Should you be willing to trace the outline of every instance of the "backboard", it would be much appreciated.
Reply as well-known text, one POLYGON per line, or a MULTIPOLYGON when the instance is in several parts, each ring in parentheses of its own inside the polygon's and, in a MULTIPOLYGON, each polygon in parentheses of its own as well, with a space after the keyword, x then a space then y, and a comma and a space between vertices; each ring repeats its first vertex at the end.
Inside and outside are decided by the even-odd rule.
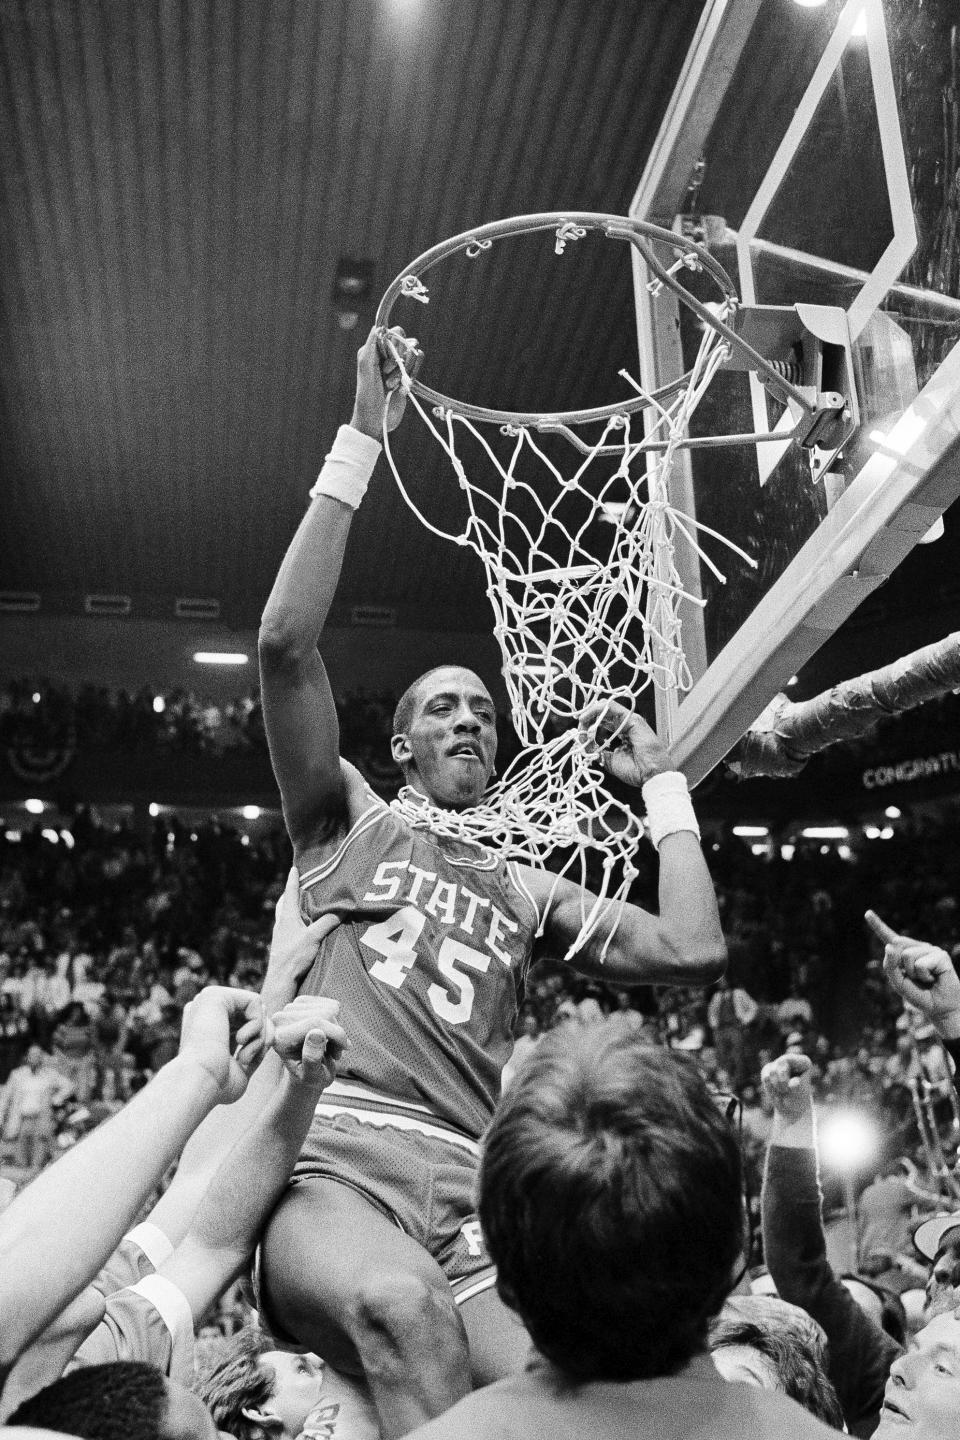
MULTIPOLYGON (((790 677, 928 532, 960 491, 960 311, 957 240, 949 226, 950 136, 958 133, 946 0, 832 0, 817 9, 787 0, 707 0, 701 23, 630 210, 633 217, 679 228, 704 243, 732 274, 744 304, 841 306, 847 315, 860 411, 858 429, 825 474, 815 477, 799 447, 774 438, 790 421, 753 375, 740 371, 719 374, 692 422, 691 433, 758 432, 772 439, 732 449, 686 451, 674 467, 672 502, 741 545, 757 560, 757 570, 726 561, 723 586, 688 553, 685 586, 708 604, 685 607, 683 641, 695 684, 685 696, 658 694, 658 728, 670 738, 678 762, 694 783, 712 769, 790 677)), ((641 257, 633 258, 642 383, 652 389, 683 368, 700 335, 667 294, 651 288, 641 257)))

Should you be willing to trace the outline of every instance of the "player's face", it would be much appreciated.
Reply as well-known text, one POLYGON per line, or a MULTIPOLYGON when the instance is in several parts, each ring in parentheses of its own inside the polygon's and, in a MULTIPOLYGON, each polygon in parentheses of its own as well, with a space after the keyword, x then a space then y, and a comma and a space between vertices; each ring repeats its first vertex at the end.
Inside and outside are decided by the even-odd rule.
POLYGON ((450 666, 432 674, 420 693, 406 739, 410 757, 410 781, 416 786, 418 782, 433 802, 446 808, 459 809, 479 803, 493 771, 497 742, 495 706, 485 686, 472 671, 450 666))
POLYGON ((879 1426, 874 1433, 874 1440, 936 1440, 956 1440, 960 1414, 960 1322, 950 1314, 938 1317, 920 1331, 911 1349, 893 1363, 885 1391, 879 1426))
POLYGON ((952 1311, 960 1302, 960 1229, 949 1232, 936 1257, 926 1288, 925 1314, 928 1319, 932 1319, 948 1311, 952 1311))

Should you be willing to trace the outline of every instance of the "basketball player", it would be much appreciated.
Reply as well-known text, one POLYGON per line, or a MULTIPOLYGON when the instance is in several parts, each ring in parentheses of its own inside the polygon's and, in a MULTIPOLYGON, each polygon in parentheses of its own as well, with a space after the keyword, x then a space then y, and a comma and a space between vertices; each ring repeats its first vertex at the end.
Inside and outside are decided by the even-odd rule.
MULTIPOLYGON (((356 403, 350 425, 341 427, 263 612, 259 645, 263 706, 271 754, 298 867, 304 916, 333 910, 341 920, 301 988, 336 998, 354 1044, 322 1103, 288 1190, 269 1227, 262 1250, 261 1293, 271 1324, 288 1340, 369 1381, 385 1436, 399 1436, 447 1408, 471 1389, 522 1367, 528 1345, 524 1330, 499 1299, 472 1202, 477 1143, 493 1111, 535 940, 564 955, 580 931, 585 897, 580 888, 471 843, 443 839, 430 830, 429 807, 460 811, 480 801, 493 771, 496 746, 495 706, 483 681, 469 669, 444 665, 417 679, 397 705, 391 750, 424 814, 422 823, 409 824, 374 795, 356 769, 339 757, 338 715, 317 645, 334 596, 351 522, 378 457, 385 402, 390 430, 400 421, 405 400, 396 359, 382 357, 373 331, 359 353, 356 403)), ((574 961, 579 972, 619 983, 710 983, 721 973, 726 956, 716 905, 685 783, 650 727, 618 705, 608 705, 583 721, 600 728, 607 770, 643 790, 652 837, 660 852, 659 918, 628 904, 603 961, 600 953, 619 912, 614 905, 574 961)), ((398 330, 390 332, 411 370, 422 357, 398 330)))

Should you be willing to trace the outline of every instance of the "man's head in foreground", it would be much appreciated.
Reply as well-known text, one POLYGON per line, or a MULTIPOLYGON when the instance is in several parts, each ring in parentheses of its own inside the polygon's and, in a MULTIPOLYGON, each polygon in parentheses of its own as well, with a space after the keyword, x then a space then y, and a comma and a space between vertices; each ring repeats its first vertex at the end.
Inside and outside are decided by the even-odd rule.
POLYGON ((208 1410, 197 1396, 164 1376, 157 1368, 141 1362, 123 1361, 77 1369, 49 1385, 17 1408, 7 1422, 13 1426, 33 1426, 50 1429, 86 1440, 217 1440, 218 1432, 208 1410))
POLYGON ((735 1136, 690 1058, 646 1045, 620 1016, 595 1026, 555 1029, 539 1044, 500 1103, 484 1145, 480 1176, 479 1215, 498 1273, 500 1296, 520 1315, 541 1353, 566 1375, 577 1380, 632 1380, 670 1374, 706 1347, 707 1327, 730 1289, 742 1241, 741 1160, 735 1136))
POLYGON ((909 1350, 893 1363, 885 1391, 878 1428, 874 1431, 874 1440, 946 1440, 955 1440, 960 1431, 960 1320, 951 1313, 938 1316, 918 1333, 909 1350))
POLYGON ((497 746, 496 710, 487 688, 475 673, 459 666, 445 666, 431 670, 414 681, 398 702, 393 721, 392 755, 404 773, 405 781, 442 808, 459 809, 479 803, 492 775, 497 746))

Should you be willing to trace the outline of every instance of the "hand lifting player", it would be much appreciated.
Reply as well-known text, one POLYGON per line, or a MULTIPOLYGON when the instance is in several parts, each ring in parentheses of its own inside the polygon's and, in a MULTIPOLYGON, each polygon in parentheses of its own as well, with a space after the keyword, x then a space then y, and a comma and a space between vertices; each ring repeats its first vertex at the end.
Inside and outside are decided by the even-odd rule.
MULTIPOLYGON (((259 645, 264 716, 300 880, 304 917, 333 910, 340 920, 301 989, 336 997, 354 1045, 323 1098, 289 1190, 271 1224, 263 1245, 263 1302, 273 1326, 343 1369, 367 1374, 385 1436, 401 1435, 447 1408, 470 1389, 522 1367, 529 1342, 501 1301, 472 1205, 477 1146, 496 1103, 516 1012, 535 947, 563 955, 575 941, 592 898, 571 882, 505 859, 473 842, 444 838, 430 829, 430 810, 463 811, 480 802, 493 772, 497 743, 495 703, 480 677, 461 666, 442 665, 415 680, 397 705, 391 749, 416 805, 413 824, 382 803, 339 752, 339 723, 318 643, 336 591, 350 528, 380 451, 379 436, 400 422, 405 402, 399 359, 412 371, 423 357, 398 328, 387 346, 372 331, 358 356, 357 395, 351 425, 341 428, 264 609, 259 645)), ((579 972, 620 984, 711 982, 723 969, 725 951, 714 895, 686 786, 662 744, 642 719, 611 701, 583 715, 583 737, 616 779, 643 790, 651 836, 659 851, 659 915, 612 904, 572 962, 579 972)))

